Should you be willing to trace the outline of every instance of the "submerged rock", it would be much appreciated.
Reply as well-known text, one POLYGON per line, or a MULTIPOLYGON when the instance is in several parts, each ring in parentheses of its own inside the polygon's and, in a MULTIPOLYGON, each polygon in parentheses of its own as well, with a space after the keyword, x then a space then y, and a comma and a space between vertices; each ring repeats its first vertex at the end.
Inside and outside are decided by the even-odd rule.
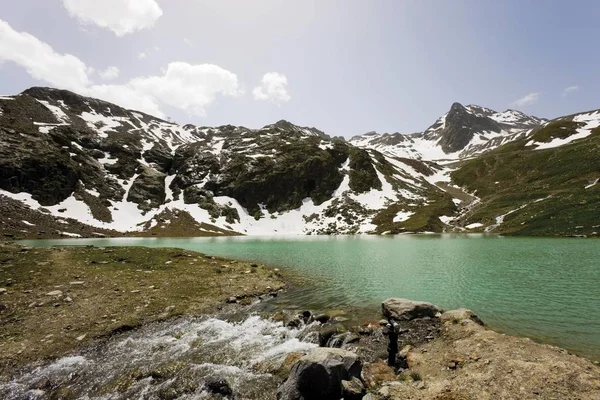
POLYGON ((339 349, 320 348, 301 358, 293 365, 289 377, 283 385, 279 388, 277 397, 281 400, 322 400, 339 399, 343 396, 342 387, 342 381, 350 381, 354 378, 359 378, 362 370, 362 363, 355 353, 339 349))
POLYGON ((398 321, 405 320, 407 321, 419 318, 430 317, 432 318, 437 316, 442 310, 436 306, 430 303, 399 298, 389 298, 382 303, 382 312, 385 317, 394 319, 398 321))

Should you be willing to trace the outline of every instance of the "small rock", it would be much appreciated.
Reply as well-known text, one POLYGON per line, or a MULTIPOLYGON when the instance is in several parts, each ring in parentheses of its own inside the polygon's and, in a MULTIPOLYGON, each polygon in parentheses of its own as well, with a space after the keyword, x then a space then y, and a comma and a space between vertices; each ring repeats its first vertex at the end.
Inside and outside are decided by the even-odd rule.
POLYGON ((76 338, 77 341, 82 341, 87 335, 88 334, 85 334, 81 335, 77 337, 76 338))
POLYGON ((140 290, 131 290, 130 293, 140 293, 140 290))
POLYGON ((64 298, 65 303, 66 302, 70 302, 69 303, 73 301, 72 298, 71 298, 67 296, 68 297, 64 298))
POLYGON ((394 370, 383 361, 379 360, 369 364, 364 365, 362 371, 361 377, 363 381, 369 387, 374 387, 382 383, 396 380, 396 376, 394 370))
POLYGON ((69 284, 74 286, 81 285, 82 285, 86 282, 82 281, 71 281, 73 282, 69 282, 69 284))
POLYGON ((0 294, 4 294, 7 293, 7 289, 5 288, 0 288, 0 294))
POLYGON ((231 388, 226 380, 222 379, 215 379, 213 380, 208 380, 205 384, 206 389, 210 392, 214 394, 219 394, 225 396, 231 396, 233 393, 231 388))
POLYGON ((422 390, 426 388, 426 386, 425 382, 421 380, 422 381, 418 381, 415 385, 416 388, 420 390, 422 390))
POLYGON ((362 382, 356 377, 352 377, 352 380, 342 380, 342 391, 344 400, 359 400, 363 397, 366 392, 366 390, 362 382))
POLYGON ((45 295, 50 296, 62 296, 63 292, 59 290, 55 290, 50 292, 49 292, 45 295))
POLYGON ((323 324, 328 322, 330 318, 331 317, 325 314, 320 314, 316 316, 315 315, 314 319, 319 322, 323 324))
POLYGON ((233 297, 229 297, 226 301, 226 303, 231 304, 237 303, 238 301, 238 299, 236 297, 232 296, 233 297))

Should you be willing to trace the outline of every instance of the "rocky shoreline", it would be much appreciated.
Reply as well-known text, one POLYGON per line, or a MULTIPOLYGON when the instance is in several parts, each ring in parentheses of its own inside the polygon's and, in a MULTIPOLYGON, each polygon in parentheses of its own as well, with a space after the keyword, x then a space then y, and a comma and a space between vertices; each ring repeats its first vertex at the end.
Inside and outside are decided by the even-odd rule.
MULTIPOLYGON (((457 400, 468 399, 600 399, 600 368, 598 364, 571 354, 557 347, 536 343, 527 338, 519 338, 498 333, 486 328, 481 320, 471 310, 461 309, 444 312, 432 304, 401 299, 388 299, 382 303, 382 316, 393 318, 400 324, 399 352, 392 368, 385 363, 387 339, 382 328, 388 320, 382 320, 376 327, 372 324, 355 328, 356 336, 352 333, 336 334, 341 340, 327 340, 326 345, 335 347, 321 347, 304 355, 296 354, 291 357, 297 361, 287 367, 290 375, 278 391, 278 400, 325 399, 353 399, 374 400, 419 399, 457 400)), ((319 332, 328 332, 327 327, 322 326, 319 332)))
MULTIPOLYGON (((252 363, 248 372, 269 377, 267 389, 242 393, 226 376, 215 376, 199 381, 190 378, 184 388, 162 390, 158 398, 174 399, 185 393, 211 393, 212 398, 251 399, 276 398, 283 400, 299 399, 364 399, 368 400, 421 399, 451 400, 478 399, 600 399, 600 367, 586 359, 569 354, 566 350, 489 330, 475 314, 465 309, 444 311, 432 304, 401 299, 389 299, 383 302, 381 316, 375 314, 360 323, 347 318, 339 311, 313 313, 308 310, 301 313, 282 310, 261 314, 261 320, 297 341, 297 351, 292 347, 279 357, 252 363), (386 365, 388 340, 384 327, 390 317, 399 323, 398 354, 393 367, 386 365)), ((80 247, 66 248, 30 248, 4 243, 0 247, 0 378, 0 385, 28 369, 90 347, 101 348, 115 340, 157 323, 175 327, 197 315, 223 315, 232 330, 259 310, 253 305, 274 297, 289 284, 279 271, 265 266, 217 258, 179 249, 113 248, 80 247)), ((183 369, 197 364, 199 360, 171 362, 145 372, 133 372, 113 384, 124 390, 142 377, 154 385, 177 378, 183 369)), ((79 398, 68 384, 47 383, 38 398, 79 398)), ((203 346, 201 339, 194 339, 191 346, 203 346)), ((172 335, 178 340, 185 332, 176 332, 172 335)))

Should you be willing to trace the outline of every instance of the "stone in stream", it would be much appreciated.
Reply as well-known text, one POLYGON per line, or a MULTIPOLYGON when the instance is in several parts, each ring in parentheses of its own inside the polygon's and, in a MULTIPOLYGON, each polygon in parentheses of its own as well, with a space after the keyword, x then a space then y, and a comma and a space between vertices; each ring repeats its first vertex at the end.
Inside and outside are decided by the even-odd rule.
POLYGON ((342 387, 342 381, 350 381, 354 378, 359 378, 362 370, 362 363, 356 354, 345 350, 328 348, 319 348, 301 358, 294 364, 286 381, 278 390, 277 396, 278 400, 322 400, 339 399, 343 396, 342 387))
POLYGON ((214 394, 225 396, 231 396, 233 393, 231 388, 229 384, 226 380, 222 379, 211 379, 205 382, 206 390, 214 394))
POLYGON ((430 303, 399 298, 389 298, 382 303, 382 312, 385 317, 392 318, 397 321, 407 321, 419 318, 429 317, 433 318, 439 316, 442 310, 430 303))

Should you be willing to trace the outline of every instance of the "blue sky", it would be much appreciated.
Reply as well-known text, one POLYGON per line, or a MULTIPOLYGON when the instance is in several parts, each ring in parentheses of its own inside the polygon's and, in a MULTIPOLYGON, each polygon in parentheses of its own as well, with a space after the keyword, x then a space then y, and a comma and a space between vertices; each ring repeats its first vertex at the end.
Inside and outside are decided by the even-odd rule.
POLYGON ((15 94, 33 85, 58 86, 171 118, 177 122, 204 125, 236 124, 256 128, 281 119, 319 128, 333 135, 351 136, 369 131, 410 133, 423 130, 448 110, 452 103, 477 104, 501 111, 512 107, 540 117, 550 118, 600 107, 600 54, 597 49, 600 42, 600 1, 375 1, 357 1, 191 0, 22 0, 5 3, 0 11, 0 94, 15 94), (100 10, 94 3, 105 4, 100 10))

